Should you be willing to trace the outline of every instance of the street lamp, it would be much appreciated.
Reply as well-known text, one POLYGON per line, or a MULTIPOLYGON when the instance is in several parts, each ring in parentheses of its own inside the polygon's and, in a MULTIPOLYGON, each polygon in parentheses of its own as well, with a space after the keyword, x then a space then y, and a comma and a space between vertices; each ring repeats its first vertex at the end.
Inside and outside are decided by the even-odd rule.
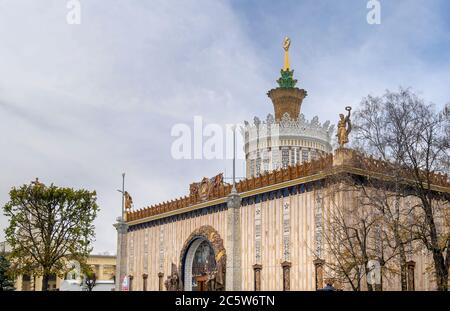
POLYGON ((122 173, 122 190, 116 190, 122 194, 122 210, 121 217, 123 221, 124 209, 124 200, 125 192, 124 188, 125 180, 125 173, 122 173))

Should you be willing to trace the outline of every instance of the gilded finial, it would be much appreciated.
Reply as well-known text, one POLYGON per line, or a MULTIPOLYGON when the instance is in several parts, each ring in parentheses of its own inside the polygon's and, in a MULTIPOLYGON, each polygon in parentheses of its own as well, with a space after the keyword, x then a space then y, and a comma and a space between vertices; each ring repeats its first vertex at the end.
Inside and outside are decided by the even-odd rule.
POLYGON ((285 51, 288 51, 290 46, 291 42, 290 38, 286 36, 284 39, 283 43, 283 47, 285 51))
POLYGON ((285 51, 284 62, 284 66, 283 70, 286 71, 287 71, 290 69, 289 58, 289 50, 291 42, 290 38, 286 36, 284 39, 283 44, 283 48, 285 51))
POLYGON ((297 82, 293 77, 294 70, 290 70, 289 57, 289 50, 291 43, 291 42, 290 38, 286 36, 284 39, 282 46, 285 52, 284 59, 284 65, 282 69, 281 70, 281 76, 277 81, 277 82, 281 88, 294 88, 297 82))

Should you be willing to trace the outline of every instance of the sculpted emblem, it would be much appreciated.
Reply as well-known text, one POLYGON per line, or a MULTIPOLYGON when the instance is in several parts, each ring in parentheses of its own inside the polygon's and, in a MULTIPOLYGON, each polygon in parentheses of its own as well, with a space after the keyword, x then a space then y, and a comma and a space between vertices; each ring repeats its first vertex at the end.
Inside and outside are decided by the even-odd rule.
POLYGON ((208 197, 211 186, 210 180, 208 178, 204 178, 201 183, 200 188, 200 197, 202 200, 206 200, 208 197))
POLYGON ((198 195, 200 199, 204 201, 208 200, 212 190, 213 190, 223 184, 223 175, 222 173, 217 175, 212 178, 206 178, 208 177, 203 178, 201 182, 193 183, 190 186, 190 196, 194 196, 198 195))

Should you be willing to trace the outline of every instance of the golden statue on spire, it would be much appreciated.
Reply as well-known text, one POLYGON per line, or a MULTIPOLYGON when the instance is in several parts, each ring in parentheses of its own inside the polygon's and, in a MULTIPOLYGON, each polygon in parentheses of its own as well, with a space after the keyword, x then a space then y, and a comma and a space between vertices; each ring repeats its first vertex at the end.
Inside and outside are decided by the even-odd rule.
POLYGON ((290 38, 286 36, 283 42, 283 48, 285 51, 284 62, 284 66, 283 70, 286 71, 287 71, 290 69, 289 60, 289 49, 291 42, 290 38))

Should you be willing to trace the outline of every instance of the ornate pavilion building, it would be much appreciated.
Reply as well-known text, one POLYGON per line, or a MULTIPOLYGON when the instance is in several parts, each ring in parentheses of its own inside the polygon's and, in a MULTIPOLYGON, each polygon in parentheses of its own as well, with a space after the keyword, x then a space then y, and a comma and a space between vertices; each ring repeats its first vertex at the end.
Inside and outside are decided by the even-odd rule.
MULTIPOLYGON (((386 163, 362 156, 355 151, 341 147, 346 141, 340 138, 341 146, 333 152, 331 142, 334 129, 327 120, 322 126, 317 117, 307 122, 299 110, 308 92, 296 87, 296 81, 290 68, 288 52, 290 41, 285 39, 285 59, 278 87, 269 91, 268 95, 273 104, 275 116, 269 114, 264 122, 255 117, 254 124, 245 123, 244 129, 247 178, 233 185, 224 182, 221 174, 190 185, 190 192, 187 196, 138 210, 126 209, 115 225, 118 232, 117 270, 116 274, 121 281, 116 283, 117 290, 313 290, 324 287, 328 276, 326 265, 333 260, 326 247, 327 222, 335 205, 357 204, 355 197, 351 192, 335 193, 336 186, 341 184, 340 176, 350 176, 356 180, 388 171, 389 167, 386 163)), ((430 275, 425 272, 430 259, 424 253, 408 257, 408 289, 431 289, 433 285, 430 275)), ((446 176, 436 175, 433 186, 435 191, 450 193, 450 188, 446 176)), ((383 289, 399 289, 399 277, 392 280, 384 280, 383 289)), ((348 135, 342 125, 350 119, 342 115, 338 131, 339 137, 348 135)), ((126 195, 125 206, 130 201, 126 195)))

